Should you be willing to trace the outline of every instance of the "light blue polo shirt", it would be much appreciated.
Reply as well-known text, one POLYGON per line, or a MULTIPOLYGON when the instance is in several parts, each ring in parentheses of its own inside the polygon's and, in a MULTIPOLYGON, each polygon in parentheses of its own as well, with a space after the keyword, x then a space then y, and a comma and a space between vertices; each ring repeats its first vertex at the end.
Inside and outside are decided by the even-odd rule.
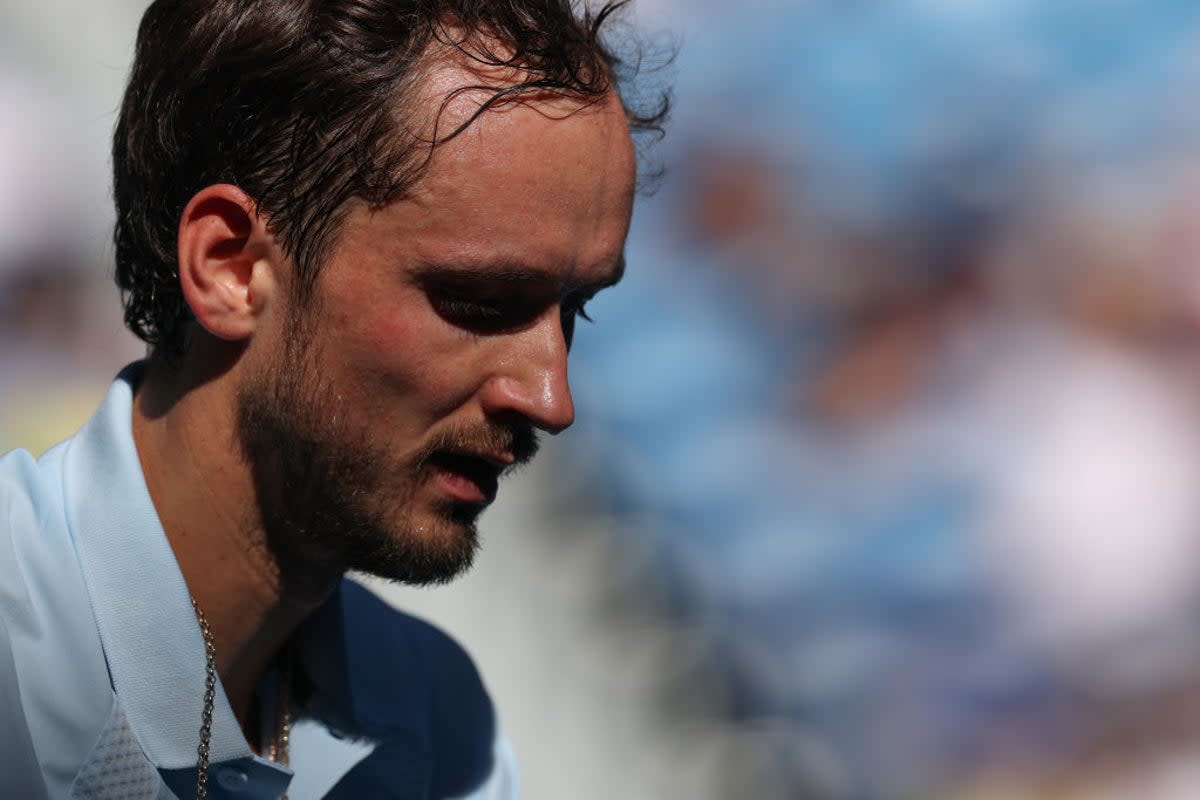
MULTIPOLYGON (((204 647, 186 586, 146 488, 131 433, 133 387, 141 377, 140 363, 121 372, 94 417, 74 436, 35 460, 22 450, 0 457, 0 798, 191 798, 194 794, 205 675, 204 647)), ((218 682, 211 739, 209 798, 255 800, 288 794, 291 800, 321 797, 504 800, 517 797, 514 761, 477 672, 465 652, 437 628, 393 610, 354 581, 344 580, 332 598, 298 629, 292 642, 296 660, 291 702, 298 715, 291 734, 290 769, 253 754, 218 682)))

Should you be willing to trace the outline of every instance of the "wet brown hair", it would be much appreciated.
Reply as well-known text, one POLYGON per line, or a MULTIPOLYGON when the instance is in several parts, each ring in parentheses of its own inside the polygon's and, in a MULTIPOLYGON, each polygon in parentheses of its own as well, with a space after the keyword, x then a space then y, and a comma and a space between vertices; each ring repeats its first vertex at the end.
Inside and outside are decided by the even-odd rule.
MULTIPOLYGON (((592 101, 631 78, 635 59, 619 58, 601 37, 607 22, 628 0, 579 11, 568 0, 457 0, 155 0, 139 26, 133 69, 120 111, 113 144, 116 281, 122 292, 126 324, 159 355, 173 360, 183 352, 183 324, 189 317, 178 279, 176 236, 181 213, 195 192, 215 183, 235 183, 252 198, 296 266, 298 292, 309 292, 353 197, 378 207, 397 198, 419 178, 433 147, 456 136, 490 106, 524 94, 553 92, 592 101), (454 130, 428 135, 413 113, 431 50, 438 44, 457 49, 480 65, 506 68, 519 78, 510 84, 465 87, 485 91, 477 111, 454 130)), ((669 104, 664 92, 639 111, 621 93, 632 130, 659 132, 669 104)))

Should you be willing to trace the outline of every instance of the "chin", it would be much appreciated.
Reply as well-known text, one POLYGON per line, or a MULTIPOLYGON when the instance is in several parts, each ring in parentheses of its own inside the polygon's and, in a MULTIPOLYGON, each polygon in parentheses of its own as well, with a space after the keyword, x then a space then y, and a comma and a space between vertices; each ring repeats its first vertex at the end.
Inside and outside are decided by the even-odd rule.
POLYGON ((479 546, 479 539, 476 521, 482 509, 476 505, 452 503, 432 508, 417 518, 411 516, 390 526, 388 531, 376 530, 369 541, 341 542, 341 548, 348 568, 409 585, 434 585, 448 582, 469 570, 479 546))

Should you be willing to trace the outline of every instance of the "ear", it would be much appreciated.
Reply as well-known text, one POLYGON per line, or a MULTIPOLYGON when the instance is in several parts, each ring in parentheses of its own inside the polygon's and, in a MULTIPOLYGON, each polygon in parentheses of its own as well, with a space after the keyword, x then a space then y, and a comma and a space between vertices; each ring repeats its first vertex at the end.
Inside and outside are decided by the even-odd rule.
POLYGON ((178 235, 178 268, 183 296, 198 323, 208 332, 221 339, 234 341, 249 338, 276 290, 277 278, 275 271, 278 251, 252 200, 238 188, 227 183, 205 187, 190 200, 181 217, 178 235))

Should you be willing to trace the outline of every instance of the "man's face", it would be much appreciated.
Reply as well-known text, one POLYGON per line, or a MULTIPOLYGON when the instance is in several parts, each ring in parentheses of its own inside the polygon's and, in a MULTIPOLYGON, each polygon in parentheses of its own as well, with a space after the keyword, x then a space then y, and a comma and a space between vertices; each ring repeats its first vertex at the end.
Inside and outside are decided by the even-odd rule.
MULTIPOLYGON (((274 548, 286 547, 351 568, 414 583, 446 580, 468 566, 476 546, 475 519, 494 497, 501 472, 533 457, 536 431, 558 432, 573 423, 574 411, 567 378, 567 354, 577 312, 588 297, 619 279, 633 196, 636 160, 619 100, 614 95, 590 106, 559 98, 536 99, 486 112, 457 138, 438 147, 423 177, 407 197, 381 209, 353 208, 318 278, 312 301, 303 308, 274 309, 250 346, 251 366, 239 396, 239 435, 254 473, 263 523, 274 548)), ((452 108, 442 125, 456 125, 452 108)))

